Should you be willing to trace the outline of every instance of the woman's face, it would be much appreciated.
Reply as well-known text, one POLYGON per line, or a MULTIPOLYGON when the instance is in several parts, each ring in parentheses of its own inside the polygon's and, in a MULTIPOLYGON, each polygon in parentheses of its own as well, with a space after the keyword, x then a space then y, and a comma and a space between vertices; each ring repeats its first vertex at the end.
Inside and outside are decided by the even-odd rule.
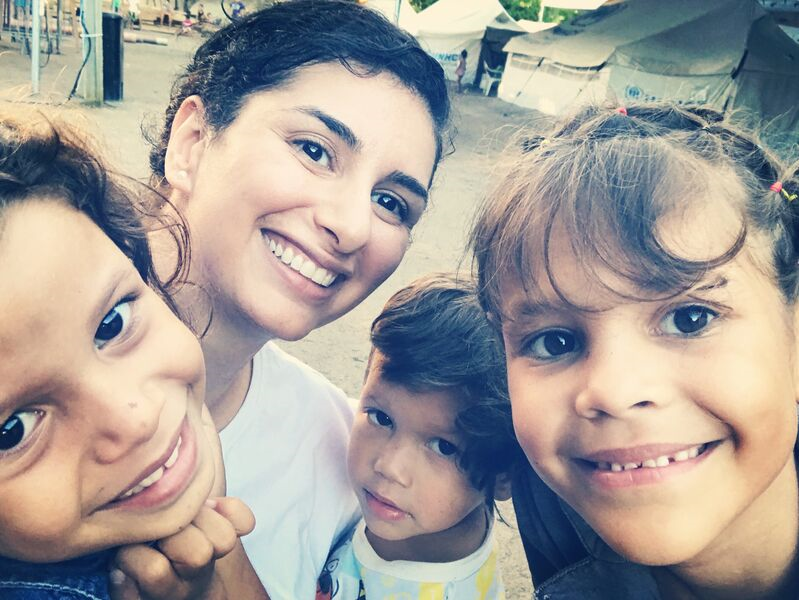
POLYGON ((391 75, 384 73, 369 77, 358 77, 335 62, 301 68, 289 82, 277 89, 255 93, 246 100, 236 120, 216 136, 203 125, 200 100, 188 98, 175 119, 165 172, 176 194, 173 199, 186 216, 192 236, 192 278, 212 295, 215 326, 263 332, 265 336, 294 340, 339 317, 359 303, 395 270, 408 247, 410 231, 424 212, 436 155, 434 124, 425 103, 391 75))

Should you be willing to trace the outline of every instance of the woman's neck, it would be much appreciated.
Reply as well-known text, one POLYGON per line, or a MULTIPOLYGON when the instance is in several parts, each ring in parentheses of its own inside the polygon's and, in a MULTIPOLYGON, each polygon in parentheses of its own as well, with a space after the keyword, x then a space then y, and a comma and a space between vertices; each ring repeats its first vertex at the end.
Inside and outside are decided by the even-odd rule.
POLYGON ((375 552, 383 559, 388 561, 401 560, 432 563, 452 562, 466 557, 478 550, 485 540, 489 530, 491 517, 486 506, 482 504, 454 526, 444 531, 417 536, 402 540, 385 540, 374 535, 367 528, 366 536, 375 552))
POLYGON ((253 325, 248 333, 236 331, 222 313, 215 313, 209 329, 201 340, 206 366, 206 402, 218 432, 228 425, 239 411, 249 390, 252 373, 252 359, 269 339, 266 335, 253 335, 258 330, 253 325))
POLYGON ((722 534, 712 545, 695 558, 683 564, 653 570, 663 598, 669 600, 733 600, 755 598, 766 600, 779 600, 794 596, 799 583, 799 495, 795 460, 793 455, 775 480, 722 534), (793 590, 794 595, 786 594, 793 590))

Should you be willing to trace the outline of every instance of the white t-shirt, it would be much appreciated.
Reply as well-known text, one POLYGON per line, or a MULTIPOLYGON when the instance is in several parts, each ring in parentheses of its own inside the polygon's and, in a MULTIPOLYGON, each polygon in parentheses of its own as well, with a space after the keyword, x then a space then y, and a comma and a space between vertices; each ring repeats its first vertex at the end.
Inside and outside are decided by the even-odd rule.
POLYGON ((353 413, 344 393, 320 374, 269 342, 254 358, 251 384, 243 405, 235 417, 220 433, 226 472, 228 495, 242 499, 255 513, 256 529, 242 540, 248 556, 272 600, 305 600, 314 598, 316 581, 334 544, 358 519, 357 501, 349 484, 346 465, 347 446, 353 413))
POLYGON ((326 564, 318 585, 316 600, 433 600, 505 600, 504 590, 497 561, 497 555, 492 528, 490 528, 482 545, 470 555, 459 560, 446 563, 427 563, 401 560, 393 561, 384 560, 374 551, 365 533, 365 523, 361 521, 350 538, 334 551, 326 564))

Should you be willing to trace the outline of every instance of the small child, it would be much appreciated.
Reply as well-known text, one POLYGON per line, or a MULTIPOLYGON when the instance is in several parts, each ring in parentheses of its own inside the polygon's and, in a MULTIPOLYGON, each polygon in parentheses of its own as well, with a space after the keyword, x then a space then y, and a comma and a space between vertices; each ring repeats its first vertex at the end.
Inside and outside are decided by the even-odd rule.
POLYGON ((459 94, 462 93, 462 80, 465 75, 467 66, 467 58, 468 54, 467 50, 463 49, 460 54, 460 56, 456 68, 455 73, 457 80, 457 91, 459 94))
MULTIPOLYGON (((220 527, 221 516, 206 503, 222 462, 215 430, 203 408, 204 362, 198 341, 168 307, 167 284, 156 278, 141 214, 133 205, 132 192, 105 168, 80 134, 37 113, 27 114, 16 106, 13 115, 0 111, 0 343, 0 598, 10 599, 109 598, 108 569, 117 545, 171 538, 189 530, 196 544, 205 544, 216 558, 221 555, 213 541, 235 535, 232 524, 220 527), (210 522, 217 538, 204 536, 210 522)), ((177 591, 169 597, 184 597, 177 591)))
POLYGON ((349 475, 364 516, 351 538, 331 554, 319 582, 316 599, 384 598, 386 594, 409 599, 492 599, 504 597, 492 535, 494 501, 509 498, 509 472, 520 451, 514 441, 505 388, 501 343, 483 316, 472 283, 447 275, 426 277, 393 294, 371 327, 372 347, 358 411, 353 427, 348 456, 349 475))
POLYGON ((799 289, 799 188, 795 168, 787 168, 750 135, 733 127, 712 110, 661 105, 620 108, 587 107, 544 137, 521 142, 509 172, 489 199, 472 233, 482 303, 503 333, 515 432, 531 464, 525 486, 514 483, 514 502, 539 598, 596 600, 712 598, 796 599, 799 595, 799 485, 796 460, 799 353, 796 330, 799 289))

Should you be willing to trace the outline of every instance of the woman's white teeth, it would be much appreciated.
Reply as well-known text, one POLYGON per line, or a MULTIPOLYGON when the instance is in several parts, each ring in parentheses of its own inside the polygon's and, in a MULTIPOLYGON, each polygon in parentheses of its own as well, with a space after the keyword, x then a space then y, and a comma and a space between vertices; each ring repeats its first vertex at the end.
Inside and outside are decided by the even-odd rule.
POLYGON ((600 462, 596 463, 599 470, 618 472, 631 470, 641 468, 655 468, 666 467, 675 462, 681 462, 695 458, 707 448, 707 444, 701 444, 688 449, 679 451, 672 455, 665 455, 645 460, 641 462, 618 463, 612 462, 600 462))
POLYGON ((305 277, 311 280, 315 283, 324 287, 329 287, 336 278, 336 275, 317 265, 308 258, 288 247, 284 247, 273 240, 269 240, 269 247, 273 254, 285 264, 305 277))
POLYGON ((135 486, 120 496, 120 499, 124 499, 139 493, 145 489, 151 486, 162 478, 166 470, 172 467, 176 462, 179 456, 179 450, 182 442, 182 438, 178 438, 175 448, 170 456, 163 465, 146 477, 135 486))

